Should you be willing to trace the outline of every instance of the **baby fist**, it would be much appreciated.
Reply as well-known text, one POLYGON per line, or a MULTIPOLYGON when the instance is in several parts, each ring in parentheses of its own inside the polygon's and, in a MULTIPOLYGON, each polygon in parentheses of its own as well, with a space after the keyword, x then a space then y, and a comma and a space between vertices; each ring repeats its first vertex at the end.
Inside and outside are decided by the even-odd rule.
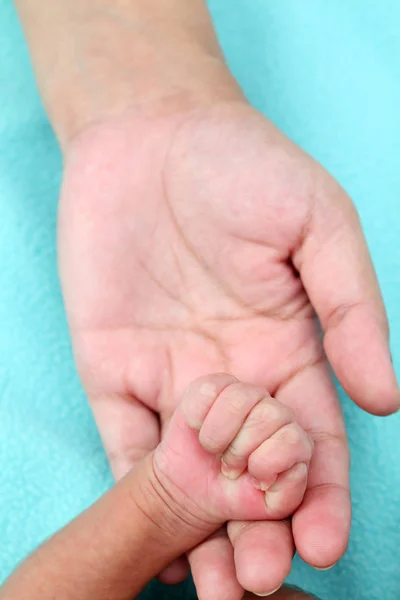
POLYGON ((173 499, 186 514, 188 519, 202 520, 206 523, 217 526, 228 520, 249 520, 282 519, 291 515, 301 503, 306 489, 309 464, 312 456, 313 444, 311 439, 295 420, 291 410, 270 396, 265 389, 240 382, 230 374, 216 374, 198 379, 188 387, 170 422, 164 437, 154 455, 154 469, 159 482, 169 498, 173 499))

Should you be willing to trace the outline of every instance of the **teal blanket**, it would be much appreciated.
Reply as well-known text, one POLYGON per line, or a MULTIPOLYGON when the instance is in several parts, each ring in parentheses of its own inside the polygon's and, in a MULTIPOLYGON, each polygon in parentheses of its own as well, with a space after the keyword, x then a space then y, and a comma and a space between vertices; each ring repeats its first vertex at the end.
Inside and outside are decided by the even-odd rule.
MULTIPOLYGON (((56 209, 61 167, 58 148, 37 94, 25 46, 11 0, 0 0, 0 580, 4 579, 22 557, 101 494, 112 482, 96 429, 74 368, 56 271, 56 209)), ((210 4, 229 63, 252 102, 298 143, 325 165, 352 195, 360 211, 390 315, 394 362, 399 367, 400 349, 400 2, 396 0, 212 0, 210 4)), ((363 414, 342 394, 352 453, 352 482, 354 517, 349 552, 331 572, 316 572, 296 558, 290 580, 327 600, 398 600, 400 596, 399 558, 400 536, 400 416, 382 420, 363 414)), ((194 598, 190 584, 169 592, 160 586, 143 596, 194 598)))

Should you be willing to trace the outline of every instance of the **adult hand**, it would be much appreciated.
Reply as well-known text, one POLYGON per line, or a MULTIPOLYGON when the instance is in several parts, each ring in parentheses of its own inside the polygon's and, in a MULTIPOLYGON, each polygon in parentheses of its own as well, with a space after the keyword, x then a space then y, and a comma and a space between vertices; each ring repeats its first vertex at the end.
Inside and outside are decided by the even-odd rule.
MULTIPOLYGON (((344 553, 349 531, 348 450, 340 408, 326 365, 321 336, 315 320, 317 312, 324 332, 324 347, 336 375, 353 400, 370 412, 385 415, 398 409, 398 389, 389 356, 387 320, 374 273, 355 209, 346 195, 327 173, 248 105, 224 62, 204 0, 143 0, 63 1, 16 0, 25 29, 43 99, 65 154, 65 170, 60 212, 60 269, 77 364, 114 471, 117 478, 155 446, 181 392, 190 380, 213 371, 230 371, 240 379, 266 386, 277 398, 291 406, 316 443, 306 498, 291 522, 229 523, 228 536, 215 537, 191 553, 191 565, 201 599, 211 588, 217 597, 239 598, 252 578, 264 578, 266 592, 279 586, 290 567, 294 544, 304 560, 318 567, 330 566, 344 553)), ((180 563, 164 577, 177 579, 180 563)))
MULTIPOLYGON (((349 468, 348 449, 340 406, 326 365, 324 350, 343 388, 360 407, 375 414, 389 414, 398 408, 398 388, 389 355, 387 318, 355 208, 343 190, 322 168, 244 101, 236 100, 149 116, 126 113, 85 130, 67 150, 60 214, 60 264, 64 292, 78 368, 116 478, 155 447, 184 387, 194 378, 214 371, 230 372, 242 380, 263 385, 278 399, 290 406, 315 443, 307 493, 291 524, 296 549, 305 561, 322 569, 335 563, 346 549, 350 523, 349 468), (324 334, 323 343, 314 314, 318 315, 324 334)), ((238 597, 254 577, 264 577, 266 592, 281 584, 290 567, 293 550, 292 534, 286 521, 255 524, 229 524, 228 531, 235 550, 235 561, 240 587, 234 575, 231 545, 226 537, 218 536, 192 552, 191 563, 200 598, 211 580, 238 597)))
MULTIPOLYGON (((277 592, 271 596, 270 595, 270 600, 317 600, 317 598, 306 593, 298 589, 288 586, 284 586, 277 592)), ((255 600, 257 597, 251 594, 246 594, 242 600, 255 600)))

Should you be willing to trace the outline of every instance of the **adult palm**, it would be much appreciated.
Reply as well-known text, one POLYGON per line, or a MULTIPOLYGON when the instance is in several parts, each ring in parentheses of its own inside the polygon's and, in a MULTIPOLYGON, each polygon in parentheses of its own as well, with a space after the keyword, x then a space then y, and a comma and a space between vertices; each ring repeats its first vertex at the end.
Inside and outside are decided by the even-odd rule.
MULTIPOLYGON (((60 267, 76 361, 115 475, 120 477, 156 445, 184 387, 197 376, 224 370, 243 380, 263 385, 276 397, 293 408, 299 420, 314 438, 315 446, 306 498, 291 522, 298 553, 313 566, 325 567, 337 561, 346 548, 350 519, 350 499, 348 485, 348 450, 340 406, 326 365, 324 349, 342 386, 361 407, 376 414, 388 414, 398 407, 398 390, 388 351, 386 316, 355 208, 338 184, 316 163, 249 106, 239 101, 196 110, 172 110, 165 115, 129 114, 92 126, 74 140, 67 152, 60 212, 60 267), (323 343, 315 312, 324 332, 323 343)), ((251 589, 252 578, 263 576, 267 590, 280 583, 289 568, 293 547, 286 522, 257 524, 258 553, 252 557, 254 527, 229 526, 240 584, 251 589)), ((234 576, 231 549, 223 535, 192 554, 192 565, 200 597, 212 565, 213 582, 227 589, 231 583, 239 597, 242 591, 234 576)))

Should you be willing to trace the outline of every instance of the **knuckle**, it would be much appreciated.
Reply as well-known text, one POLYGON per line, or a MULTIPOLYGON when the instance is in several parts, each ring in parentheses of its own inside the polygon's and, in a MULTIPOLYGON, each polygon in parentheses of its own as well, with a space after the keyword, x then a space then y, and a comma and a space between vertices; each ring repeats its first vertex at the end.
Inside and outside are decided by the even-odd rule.
POLYGON ((226 400, 230 410, 235 413, 242 411, 244 406, 247 406, 254 402, 254 404, 264 397, 267 391, 263 388, 242 382, 234 382, 225 390, 224 395, 226 394, 226 400))
POLYGON ((296 424, 292 424, 286 427, 282 433, 282 440, 286 443, 290 445, 297 445, 301 443, 304 439, 304 433, 300 427, 296 424))
POLYGON ((257 424, 261 422, 278 422, 281 418, 281 410, 277 405, 272 403, 267 400, 264 400, 257 405, 253 412, 250 416, 250 420, 252 424, 257 424))
POLYGON ((203 396, 209 398, 215 396, 217 393, 217 387, 216 383, 207 377, 202 377, 188 384, 185 390, 185 396, 203 396))
POLYGON ((295 422, 295 414, 292 408, 289 407, 285 405, 282 405, 282 409, 284 418, 287 423, 290 423, 295 422))
POLYGON ((233 384, 227 389, 226 398, 226 407, 228 411, 234 414, 240 413, 246 400, 246 389, 243 384, 237 383, 239 384, 233 384))
POLYGON ((238 381, 234 376, 223 373, 216 373, 214 374, 200 377, 187 385, 184 394, 193 395, 197 397, 203 397, 208 399, 212 398, 216 399, 221 389, 225 386, 229 386, 238 381))
POLYGON ((253 426, 262 423, 271 423, 273 424, 286 423, 290 424, 294 419, 292 410, 288 407, 271 398, 265 398, 254 407, 248 418, 249 426, 253 426))

